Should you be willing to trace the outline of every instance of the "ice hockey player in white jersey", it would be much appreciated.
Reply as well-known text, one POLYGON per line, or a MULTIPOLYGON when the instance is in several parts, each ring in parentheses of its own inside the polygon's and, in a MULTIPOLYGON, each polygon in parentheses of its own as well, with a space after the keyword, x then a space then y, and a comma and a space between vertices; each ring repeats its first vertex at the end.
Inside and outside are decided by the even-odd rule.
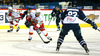
POLYGON ((89 50, 86 43, 83 38, 81 34, 81 30, 79 24, 79 19, 86 22, 86 23, 90 24, 92 24, 90 25, 94 27, 92 28, 96 30, 97 28, 97 24, 96 26, 95 22, 93 22, 88 18, 87 18, 83 12, 79 9, 78 9, 75 7, 68 7, 70 8, 66 9, 62 15, 61 19, 63 20, 63 24, 61 32, 60 32, 58 40, 57 45, 56 51, 59 51, 60 47, 63 42, 65 36, 69 34, 68 33, 71 29, 73 31, 74 35, 75 36, 77 40, 84 49, 85 49, 86 53, 88 53, 89 55, 88 51, 89 53, 89 50))
POLYGON ((17 29, 16 32, 18 32, 20 28, 19 29, 18 23, 20 20, 21 19, 21 15, 18 13, 14 11, 12 7, 8 7, 8 11, 9 11, 7 16, 9 21, 10 21, 10 30, 8 30, 8 32, 12 32, 13 30, 13 25, 15 25, 17 29))
POLYGON ((29 41, 32 40, 33 31, 36 30, 39 32, 40 30, 42 34, 46 37, 47 37, 48 40, 49 38, 50 42, 52 40, 51 36, 50 38, 48 34, 45 30, 44 25, 42 18, 40 17, 40 13, 41 13, 40 9, 37 9, 35 13, 31 12, 28 16, 27 14, 25 25, 29 28, 29 40, 28 38, 29 41), (38 25, 39 25, 39 26, 38 27, 38 25))

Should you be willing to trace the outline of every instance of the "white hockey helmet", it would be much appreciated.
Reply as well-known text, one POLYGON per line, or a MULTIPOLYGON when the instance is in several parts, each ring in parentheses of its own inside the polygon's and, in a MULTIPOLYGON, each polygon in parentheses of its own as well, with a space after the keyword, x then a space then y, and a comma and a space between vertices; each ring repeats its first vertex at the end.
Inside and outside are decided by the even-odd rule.
POLYGON ((41 13, 41 10, 40 9, 36 9, 36 13, 41 13))
POLYGON ((13 10, 13 8, 12 7, 8 7, 8 10, 13 10))

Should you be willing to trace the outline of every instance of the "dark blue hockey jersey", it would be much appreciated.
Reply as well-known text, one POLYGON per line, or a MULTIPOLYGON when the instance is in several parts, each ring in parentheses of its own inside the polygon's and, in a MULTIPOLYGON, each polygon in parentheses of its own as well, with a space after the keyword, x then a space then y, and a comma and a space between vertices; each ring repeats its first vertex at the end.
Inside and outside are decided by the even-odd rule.
POLYGON ((51 15, 52 17, 56 16, 58 18, 60 17, 58 16, 64 12, 60 9, 58 11, 54 8, 52 11, 51 15))
POLYGON ((90 24, 92 21, 88 18, 87 18, 83 12, 84 11, 82 11, 79 9, 73 7, 66 9, 64 12, 64 14, 63 12, 61 16, 64 24, 72 23, 77 24, 79 23, 79 19, 80 19, 90 24))

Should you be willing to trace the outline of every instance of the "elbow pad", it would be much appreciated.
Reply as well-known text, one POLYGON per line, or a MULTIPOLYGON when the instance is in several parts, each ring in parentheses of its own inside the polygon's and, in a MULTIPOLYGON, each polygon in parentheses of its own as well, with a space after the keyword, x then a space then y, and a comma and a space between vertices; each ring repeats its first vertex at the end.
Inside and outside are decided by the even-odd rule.
POLYGON ((88 18, 87 17, 83 19, 85 22, 91 24, 92 21, 88 18))

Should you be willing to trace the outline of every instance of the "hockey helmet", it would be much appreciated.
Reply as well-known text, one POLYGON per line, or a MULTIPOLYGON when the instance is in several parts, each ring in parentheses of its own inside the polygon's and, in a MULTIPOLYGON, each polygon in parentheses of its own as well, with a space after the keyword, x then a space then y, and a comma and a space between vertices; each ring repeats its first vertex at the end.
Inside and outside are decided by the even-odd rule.
POLYGON ((36 9, 36 13, 41 13, 41 10, 40 9, 36 9))
POLYGON ((13 8, 12 7, 8 7, 8 10, 13 10, 13 8))

